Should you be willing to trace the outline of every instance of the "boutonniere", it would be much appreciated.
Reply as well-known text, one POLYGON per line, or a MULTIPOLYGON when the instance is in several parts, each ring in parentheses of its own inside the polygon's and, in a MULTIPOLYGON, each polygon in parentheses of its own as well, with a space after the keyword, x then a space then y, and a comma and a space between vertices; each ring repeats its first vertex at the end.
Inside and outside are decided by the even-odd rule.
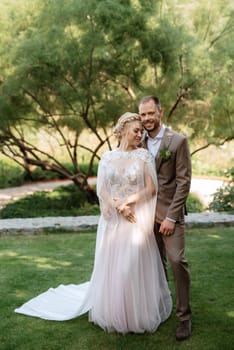
POLYGON ((167 146, 164 146, 160 151, 160 158, 161 156, 162 160, 166 160, 165 161, 171 158, 172 154, 172 153, 167 146))

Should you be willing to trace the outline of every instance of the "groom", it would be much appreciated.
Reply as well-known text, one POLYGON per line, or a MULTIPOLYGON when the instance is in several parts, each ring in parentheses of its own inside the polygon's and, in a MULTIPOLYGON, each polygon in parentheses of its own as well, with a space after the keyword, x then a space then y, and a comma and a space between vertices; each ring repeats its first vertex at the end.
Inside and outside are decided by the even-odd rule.
POLYGON ((183 136, 171 130, 164 125, 161 120, 163 113, 161 108, 159 99, 155 96, 145 96, 140 100, 139 107, 139 111, 146 134, 145 144, 148 149, 156 160, 156 167, 158 179, 158 194, 156 214, 155 234, 166 274, 166 255, 168 258, 172 268, 174 279, 176 295, 176 314, 179 320, 179 325, 176 332, 176 340, 182 340, 187 339, 191 334, 191 311, 189 303, 190 275, 187 261, 184 254, 184 211, 186 199, 189 193, 191 178, 191 159, 187 139, 183 136))

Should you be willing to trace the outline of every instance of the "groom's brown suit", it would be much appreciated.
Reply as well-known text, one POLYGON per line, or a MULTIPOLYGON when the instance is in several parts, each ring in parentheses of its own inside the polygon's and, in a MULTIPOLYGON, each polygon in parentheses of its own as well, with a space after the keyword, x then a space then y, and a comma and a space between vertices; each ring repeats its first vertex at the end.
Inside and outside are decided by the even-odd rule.
POLYGON ((156 166, 158 181, 158 194, 156 214, 155 234, 164 266, 166 272, 166 254, 170 262, 174 276, 176 295, 176 313, 181 322, 182 321, 190 319, 191 313, 189 302, 190 276, 188 264, 184 255, 184 212, 186 199, 189 193, 191 180, 191 161, 188 143, 185 137, 167 128, 166 128, 160 147, 156 157, 156 166), (168 236, 164 236, 159 232, 160 223, 167 217, 176 221, 174 234, 168 236), (163 152, 165 156, 165 149, 170 151, 169 157, 163 157, 163 152))

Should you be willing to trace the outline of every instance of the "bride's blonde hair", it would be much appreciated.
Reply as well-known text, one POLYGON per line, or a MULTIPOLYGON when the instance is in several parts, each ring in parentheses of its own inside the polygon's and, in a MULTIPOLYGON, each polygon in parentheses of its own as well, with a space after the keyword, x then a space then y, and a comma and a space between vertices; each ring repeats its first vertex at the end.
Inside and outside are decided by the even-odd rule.
POLYGON ((116 136, 119 141, 121 140, 122 132, 126 124, 130 122, 137 121, 141 122, 141 118, 139 114, 130 112, 126 112, 119 118, 113 130, 113 134, 116 136))

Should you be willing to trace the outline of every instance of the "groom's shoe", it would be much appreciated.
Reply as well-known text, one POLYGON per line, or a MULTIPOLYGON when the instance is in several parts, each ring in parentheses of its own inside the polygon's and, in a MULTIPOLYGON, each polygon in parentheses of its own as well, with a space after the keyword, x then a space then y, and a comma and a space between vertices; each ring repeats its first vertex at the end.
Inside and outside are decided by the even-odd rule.
POLYGON ((183 321, 180 321, 180 323, 176 331, 176 338, 179 342, 180 341, 184 340, 190 337, 192 333, 191 328, 191 320, 187 320, 183 321))

